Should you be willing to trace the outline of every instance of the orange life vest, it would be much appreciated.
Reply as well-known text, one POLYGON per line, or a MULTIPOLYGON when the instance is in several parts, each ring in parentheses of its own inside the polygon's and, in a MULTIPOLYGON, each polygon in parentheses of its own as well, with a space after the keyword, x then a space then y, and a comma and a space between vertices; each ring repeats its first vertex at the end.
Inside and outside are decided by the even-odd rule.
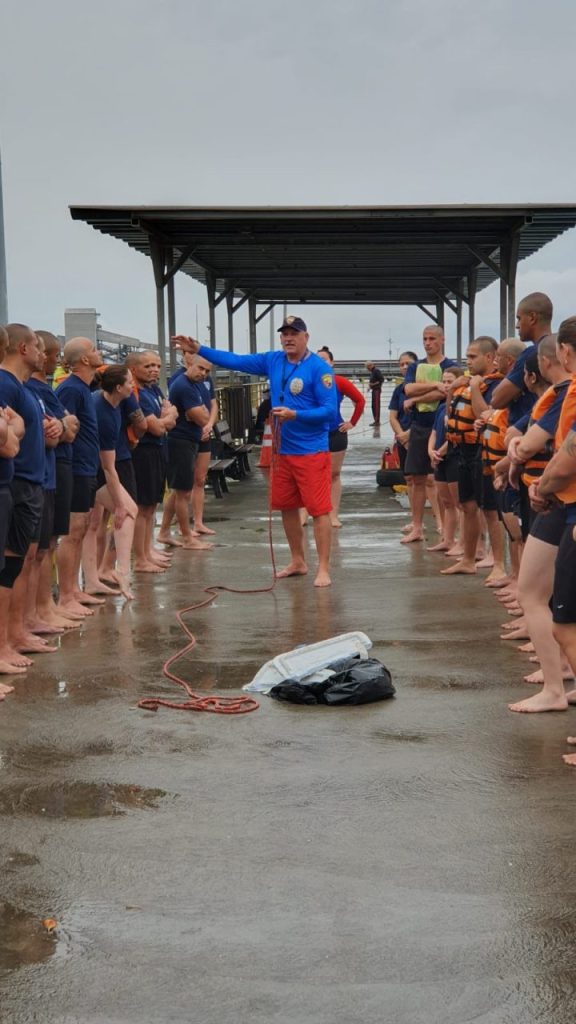
MULTIPOLYGON (((555 452, 559 450, 568 434, 576 421, 576 377, 574 377, 569 385, 563 402, 558 425, 554 441, 555 452)), ((564 489, 556 493, 556 498, 564 504, 571 504, 576 502, 576 476, 564 489)))
MULTIPOLYGON (((551 438, 540 452, 536 453, 523 464, 521 478, 524 484, 528 487, 541 477, 554 452, 554 442, 551 438)), ((558 396, 558 387, 550 386, 537 401, 533 407, 530 418, 529 427, 546 414, 553 404, 558 396)))
POLYGON ((493 474, 495 464, 506 455, 507 451, 504 441, 509 425, 509 408, 493 411, 489 421, 486 425, 481 435, 483 473, 488 476, 493 474))
MULTIPOLYGON (((474 428, 474 423, 477 418, 473 410, 470 386, 464 381, 456 388, 452 398, 448 415, 446 437, 452 444, 477 444, 479 440, 478 432, 474 428)), ((485 376, 480 387, 480 392, 484 393, 489 385, 489 381, 502 379, 502 374, 496 372, 485 376)))

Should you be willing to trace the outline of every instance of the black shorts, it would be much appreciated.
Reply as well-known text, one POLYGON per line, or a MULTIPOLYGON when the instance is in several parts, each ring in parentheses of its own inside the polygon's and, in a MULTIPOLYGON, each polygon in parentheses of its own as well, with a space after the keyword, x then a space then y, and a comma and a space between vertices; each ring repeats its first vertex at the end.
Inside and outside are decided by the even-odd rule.
POLYGON ((410 434, 408 442, 407 453, 404 471, 407 476, 428 476, 432 471, 431 464, 428 453, 428 444, 432 428, 417 423, 413 423, 410 428, 410 434))
POLYGON ((166 478, 166 469, 165 446, 149 444, 145 445, 138 445, 131 455, 136 482, 137 504, 143 507, 155 506, 163 501, 166 478))
POLYGON ((53 529, 53 536, 66 536, 69 532, 70 515, 73 489, 73 483, 72 466, 70 462, 56 460, 56 484, 53 529))
POLYGON ((6 544, 6 548, 18 557, 25 557, 30 544, 38 540, 42 515, 43 501, 44 492, 42 486, 20 478, 15 477, 10 484, 13 503, 12 512, 6 544))
POLYGON ((137 489, 136 480, 132 457, 130 458, 115 462, 115 467, 121 484, 133 500, 137 502, 137 489))
POLYGON ((198 454, 210 452, 211 453, 212 448, 212 444, 210 439, 198 442, 198 454))
POLYGON ((89 513, 94 506, 97 487, 97 480, 95 476, 79 476, 73 475, 73 480, 72 495, 70 511, 73 513, 89 513))
POLYGON ((481 484, 480 477, 482 473, 482 467, 479 455, 479 445, 462 445, 458 446, 459 459, 458 464, 458 492, 460 505, 474 501, 477 505, 481 496, 481 484))
POLYGON ((560 624, 576 624, 576 542, 573 538, 575 526, 571 524, 566 526, 556 557, 552 606, 553 610, 553 622, 560 624))
POLYGON ((397 442, 396 448, 398 455, 400 469, 403 473, 405 470, 405 466, 407 454, 407 448, 403 445, 397 442))
POLYGON ((449 443, 446 453, 443 460, 435 470, 434 473, 435 481, 446 483, 458 483, 458 466, 459 462, 458 447, 449 443))
POLYGON ((55 502, 55 490, 44 490, 43 505, 38 542, 38 549, 44 551, 49 549, 51 541, 54 535, 53 528, 54 524, 55 502))
POLYGON ((553 546, 558 547, 564 535, 566 528, 566 511, 565 506, 556 506, 546 513, 540 513, 535 516, 530 529, 530 535, 537 539, 553 546))
POLYGON ((168 442, 168 455, 167 478, 168 486, 173 489, 188 492, 192 490, 193 486, 195 461, 199 443, 177 438, 173 439, 169 437, 168 442))
POLYGON ((337 429, 329 432, 329 452, 341 452, 346 450, 348 446, 348 433, 337 429))
POLYGON ((9 485, 0 486, 0 571, 4 566, 4 555, 12 512, 13 502, 11 490, 9 485))
POLYGON ((498 506, 497 493, 494 487, 492 475, 484 474, 481 461, 479 459, 478 482, 478 491, 477 502, 481 510, 494 512, 498 510, 498 506))

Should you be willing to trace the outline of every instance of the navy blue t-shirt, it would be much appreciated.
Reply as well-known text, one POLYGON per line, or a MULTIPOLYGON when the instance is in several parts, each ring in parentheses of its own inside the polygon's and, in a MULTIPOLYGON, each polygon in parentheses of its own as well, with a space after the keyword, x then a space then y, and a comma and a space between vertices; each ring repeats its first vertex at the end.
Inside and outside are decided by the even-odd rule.
POLYGON ((435 415, 433 429, 436 433, 435 448, 438 449, 443 445, 446 439, 446 426, 445 422, 446 410, 446 402, 444 401, 439 405, 435 415))
MULTIPOLYGON (((411 363, 408 367, 404 381, 404 385, 412 383, 424 383, 426 380, 419 377, 419 368, 425 365, 432 366, 439 366, 441 371, 439 378, 441 380, 442 373, 450 367, 457 365, 455 361, 446 357, 438 364, 429 364, 427 359, 420 360, 416 363, 411 363)), ((439 400, 435 402, 425 403, 435 408, 421 412, 414 404, 412 411, 412 422, 420 426, 432 429, 439 400)), ((438 381, 430 381, 431 390, 438 381)))
MULTIPOLYGON (((61 420, 67 414, 52 388, 47 382, 32 377, 26 382, 26 387, 35 392, 37 396, 43 403, 47 415, 61 420)), ((56 490, 56 457, 57 445, 55 448, 45 447, 45 476, 43 485, 45 490, 56 490)))
POLYGON ((45 410, 41 401, 33 391, 29 390, 10 372, 0 367, 0 405, 10 407, 24 419, 25 433, 20 442, 20 449, 13 462, 14 476, 39 485, 44 485, 46 459, 43 422, 45 410))
POLYGON ((138 400, 133 393, 121 401, 119 407, 121 415, 121 429, 116 448, 116 461, 126 461, 132 458, 130 444, 127 433, 127 428, 130 422, 130 417, 140 409, 138 400))
MULTIPOLYGON (((138 398, 140 407, 145 418, 152 415, 158 418, 161 416, 163 396, 159 388, 157 390, 154 385, 147 385, 140 388, 138 398)), ((139 447, 146 446, 150 446, 161 447, 165 441, 165 436, 156 436, 148 431, 140 438, 139 447)))
POLYGON ((167 383, 169 388, 173 383, 176 379, 186 372, 186 366, 179 366, 169 378, 167 383))
POLYGON ((519 423, 522 421, 528 422, 532 408, 536 400, 536 396, 530 391, 524 390, 509 406, 509 417, 508 421, 510 426, 515 426, 520 430, 519 423))
POLYGON ((103 391, 93 393, 92 398, 98 426, 100 451, 117 451, 118 442, 122 427, 122 417, 120 406, 114 407, 105 397, 103 391))
POLYGON ((169 388, 169 400, 178 409, 178 417, 175 427, 170 433, 171 438, 193 441, 197 443, 200 439, 202 432, 202 427, 186 419, 186 414, 189 410, 201 407, 210 407, 210 401, 206 399, 207 393, 201 384, 192 381, 184 374, 179 374, 169 388))
POLYGON ((408 430, 412 420, 412 410, 404 410, 404 403, 406 399, 405 388, 405 383, 404 381, 395 387, 389 403, 388 409, 392 411, 396 411, 400 425, 403 431, 408 430))
POLYGON ((66 410, 77 417, 80 423, 79 431, 73 443, 68 446, 71 450, 73 474, 77 476, 96 477, 99 466, 99 454, 100 448, 99 441, 98 426, 92 393, 89 386, 76 375, 72 374, 56 388, 56 395, 66 410))

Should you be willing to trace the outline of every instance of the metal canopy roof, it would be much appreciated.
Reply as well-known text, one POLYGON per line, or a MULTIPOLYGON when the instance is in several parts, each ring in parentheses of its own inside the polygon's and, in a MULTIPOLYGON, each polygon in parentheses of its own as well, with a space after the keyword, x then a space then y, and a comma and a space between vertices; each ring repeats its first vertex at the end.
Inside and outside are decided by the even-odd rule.
POLYGON ((434 305, 442 300, 468 297, 469 274, 477 269, 476 290, 484 288, 503 275, 507 249, 514 247, 517 259, 527 258, 576 223, 576 205, 507 205, 390 207, 185 207, 71 206, 70 215, 150 256, 155 244, 171 250, 180 271, 223 292, 231 287, 236 294, 250 295, 258 302, 434 305))

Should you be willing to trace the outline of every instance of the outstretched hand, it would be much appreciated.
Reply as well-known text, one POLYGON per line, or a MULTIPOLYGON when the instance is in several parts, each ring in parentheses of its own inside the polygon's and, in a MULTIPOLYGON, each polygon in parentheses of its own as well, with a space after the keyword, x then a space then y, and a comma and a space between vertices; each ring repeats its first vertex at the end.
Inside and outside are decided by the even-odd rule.
POLYGON ((199 351, 200 344, 197 340, 190 336, 180 335, 176 335, 171 338, 171 342, 174 347, 181 350, 183 352, 187 352, 191 354, 195 354, 199 351))

